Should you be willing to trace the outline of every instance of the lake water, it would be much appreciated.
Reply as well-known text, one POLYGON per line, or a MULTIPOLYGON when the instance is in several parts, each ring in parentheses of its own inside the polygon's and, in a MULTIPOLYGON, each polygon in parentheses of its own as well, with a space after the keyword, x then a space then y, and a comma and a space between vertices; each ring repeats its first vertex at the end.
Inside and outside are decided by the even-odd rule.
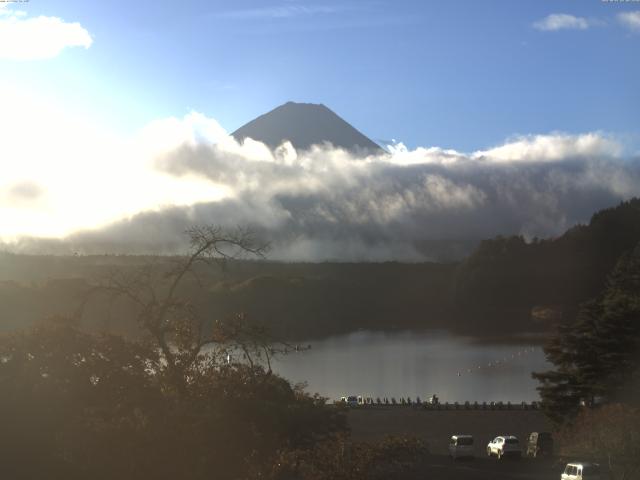
POLYGON ((384 398, 419 397, 424 399, 435 392, 442 402, 487 401, 516 402, 538 400, 537 382, 531 378, 531 371, 543 371, 550 368, 539 345, 478 343, 467 337, 456 336, 443 332, 407 332, 399 333, 357 332, 312 342, 310 350, 291 354, 277 360, 273 369, 294 383, 307 381, 309 393, 317 392, 331 399, 337 399, 344 395, 359 395, 384 398))

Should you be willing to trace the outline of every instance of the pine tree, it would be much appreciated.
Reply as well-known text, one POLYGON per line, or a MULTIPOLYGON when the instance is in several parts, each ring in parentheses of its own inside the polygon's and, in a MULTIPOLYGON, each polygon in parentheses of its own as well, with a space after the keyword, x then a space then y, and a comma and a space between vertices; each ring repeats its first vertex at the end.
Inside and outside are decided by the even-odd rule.
POLYGON ((532 374, 541 383, 538 388, 546 414, 556 423, 562 423, 573 418, 581 405, 592 406, 599 402, 618 400, 638 402, 637 380, 640 363, 640 243, 634 250, 622 256, 608 279, 605 291, 597 298, 583 305, 573 325, 560 325, 558 331, 545 348, 546 357, 556 368, 550 371, 532 374))

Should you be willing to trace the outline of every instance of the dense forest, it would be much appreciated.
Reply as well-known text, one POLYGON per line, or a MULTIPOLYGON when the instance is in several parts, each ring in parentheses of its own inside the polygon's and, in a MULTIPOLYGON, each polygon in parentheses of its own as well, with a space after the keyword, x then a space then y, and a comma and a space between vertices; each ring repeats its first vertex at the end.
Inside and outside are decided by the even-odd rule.
MULTIPOLYGON (((212 321, 243 312, 255 321, 266 325, 280 338, 307 339, 362 329, 391 330, 395 329, 446 328, 469 334, 489 332, 493 335, 549 330, 550 325, 573 318, 580 304, 602 290, 606 277, 620 256, 640 242, 640 199, 633 199, 593 215, 588 224, 575 226, 558 238, 526 241, 522 236, 499 237, 481 242, 469 257, 459 263, 281 263, 265 260, 225 260, 218 268, 198 267, 198 275, 185 282, 182 292, 212 321)), ((181 258, 128 256, 28 256, 4 253, 0 257, 0 329, 5 331, 34 324, 52 313, 74 316, 83 303, 92 286, 114 275, 133 275, 142 270, 161 270, 169 268, 181 258)), ((103 297, 84 304, 84 318, 91 318, 89 327, 116 332, 131 329, 130 310, 126 303, 103 297)))
POLYGON ((607 277, 622 254, 631 250, 640 242, 640 199, 632 199, 615 207, 595 213, 588 224, 575 226, 558 238, 541 240, 537 239, 527 242, 520 236, 500 237, 482 242, 472 255, 459 265, 455 274, 455 290, 453 302, 460 318, 466 319, 475 312, 480 315, 483 324, 508 329, 513 322, 520 328, 532 327, 537 322, 568 320, 574 317, 581 303, 593 297, 603 289, 607 277))

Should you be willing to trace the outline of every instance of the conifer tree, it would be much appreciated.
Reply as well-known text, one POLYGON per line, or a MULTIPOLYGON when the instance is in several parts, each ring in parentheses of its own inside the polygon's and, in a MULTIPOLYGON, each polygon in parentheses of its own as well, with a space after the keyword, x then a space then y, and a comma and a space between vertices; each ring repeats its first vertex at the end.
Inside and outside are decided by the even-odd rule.
POLYGON ((544 410, 555 423, 562 423, 572 419, 582 405, 592 406, 599 402, 615 401, 638 402, 638 371, 640 363, 640 243, 633 251, 623 255, 610 275, 604 292, 597 298, 583 305, 573 325, 559 325, 557 336, 553 337, 545 348, 546 357, 556 368, 550 371, 532 374, 540 383, 539 389, 544 410))

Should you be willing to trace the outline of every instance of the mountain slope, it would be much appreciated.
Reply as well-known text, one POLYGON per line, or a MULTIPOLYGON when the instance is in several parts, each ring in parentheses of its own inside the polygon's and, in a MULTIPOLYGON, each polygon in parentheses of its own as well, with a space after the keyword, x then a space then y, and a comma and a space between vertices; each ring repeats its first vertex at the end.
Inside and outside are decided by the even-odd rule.
POLYGON ((360 132, 324 105, 318 104, 288 102, 267 113, 260 116, 241 127, 232 134, 239 142, 249 138, 263 142, 274 149, 288 139, 296 149, 307 150, 313 145, 320 145, 326 142, 354 153, 371 154, 383 152, 382 148, 360 132))

